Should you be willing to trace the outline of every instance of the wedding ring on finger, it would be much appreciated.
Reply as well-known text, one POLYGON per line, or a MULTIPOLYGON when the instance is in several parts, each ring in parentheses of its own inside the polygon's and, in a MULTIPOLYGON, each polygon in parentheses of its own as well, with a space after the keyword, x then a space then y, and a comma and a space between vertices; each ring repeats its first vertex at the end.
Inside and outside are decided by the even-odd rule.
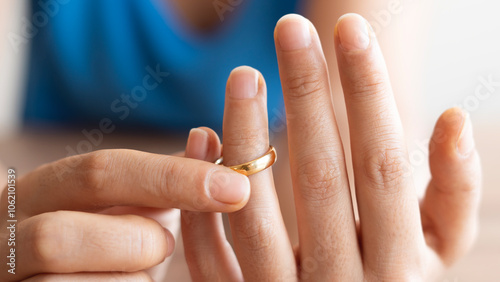
MULTIPOLYGON (((273 146, 269 146, 269 150, 262 156, 258 158, 248 162, 241 164, 227 167, 237 172, 247 176, 255 174, 268 168, 276 162, 277 158, 277 154, 275 149, 273 146)), ((215 164, 222 165, 223 163, 223 157, 221 157, 215 161, 215 164)))

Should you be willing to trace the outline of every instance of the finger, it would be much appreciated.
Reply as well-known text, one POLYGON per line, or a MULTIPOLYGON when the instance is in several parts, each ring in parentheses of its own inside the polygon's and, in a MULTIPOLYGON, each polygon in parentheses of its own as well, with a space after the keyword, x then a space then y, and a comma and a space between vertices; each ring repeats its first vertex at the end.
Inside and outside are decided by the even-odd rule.
MULTIPOLYGON (((229 218, 234 242, 234 248, 244 276, 246 280, 253 281, 264 278, 270 281, 282 280, 285 274, 296 275, 295 264, 293 253, 281 215, 277 198, 274 188, 271 168, 249 176, 252 189, 250 200, 244 208, 237 212, 229 214, 229 218)), ((240 67, 233 70, 229 78, 226 94, 223 130, 223 145, 224 165, 235 165, 250 161, 263 155, 269 149, 265 82, 261 75, 255 70, 249 67, 240 67)))
MULTIPOLYGON (((185 254, 192 280, 195 281, 242 281, 243 277, 235 255, 225 236, 221 214, 217 213, 209 213, 186 211, 182 211, 181 222, 185 254)), ((186 147, 186 157, 202 160, 213 161, 221 155, 221 148, 220 141, 217 135, 213 130, 206 128, 200 128, 191 130, 186 147)))
MULTIPOLYGON (((154 266, 160 263, 174 251, 174 240, 173 235, 159 224, 153 220, 131 215, 115 216, 66 211, 59 211, 35 216, 21 222, 18 227, 16 242, 16 264, 23 267, 17 268, 16 279, 22 279, 36 274, 45 273, 105 272, 110 271, 121 271, 130 272, 143 270, 154 266)), ((5 244, 1 249, 3 253, 7 253, 9 247, 5 244)))
POLYGON ((468 115, 458 108, 453 108, 446 111, 439 119, 436 125, 430 145, 430 164, 432 179, 429 185, 422 203, 422 222, 427 242, 440 256, 445 264, 450 265, 465 254, 470 248, 477 233, 478 215, 481 181, 481 170, 480 161, 474 145, 471 121, 468 115))
POLYGON ((349 187, 342 144, 336 122, 332 103, 328 71, 318 35, 310 22, 299 15, 287 15, 277 23, 275 34, 276 47, 287 115, 290 161, 297 213, 300 247, 301 278, 315 280, 322 278, 328 280, 362 280, 354 275, 362 272, 362 267, 356 232, 355 221, 349 187))
MULTIPOLYGON (((167 209, 151 208, 139 207, 117 206, 99 212, 100 214, 115 215, 135 215, 155 220, 157 222, 172 233, 175 239, 178 239, 180 228, 180 210, 176 209, 167 209)), ((163 281, 163 278, 166 274, 166 270, 175 256, 170 256, 158 265, 146 271, 150 275, 154 281, 163 281)))
POLYGON ((68 282, 66 281, 78 282, 119 281, 128 282, 126 281, 135 282, 153 282, 152 278, 145 272, 138 272, 130 273, 116 272, 114 273, 83 273, 61 274, 40 274, 32 277, 22 281, 27 282, 68 282))
POLYGON ((361 236, 363 255, 366 263, 365 267, 371 271, 378 271, 379 278, 383 280, 384 276, 398 277, 411 270, 393 266, 400 265, 401 261, 413 260, 424 247, 424 241, 420 221, 418 202, 411 175, 402 127, 383 57, 374 34, 366 20, 355 14, 348 14, 340 18, 335 29, 336 52, 341 80, 344 92, 348 116, 356 189, 361 225, 361 236))
POLYGON ((191 159, 153 154, 130 150, 105 150, 68 158, 41 167, 19 181, 18 186, 18 196, 26 200, 18 204, 18 210, 27 216, 58 210, 97 210, 114 206, 138 206, 162 208, 176 208, 190 210, 230 212, 241 208, 247 201, 250 193, 248 179, 232 170, 210 163, 191 159))

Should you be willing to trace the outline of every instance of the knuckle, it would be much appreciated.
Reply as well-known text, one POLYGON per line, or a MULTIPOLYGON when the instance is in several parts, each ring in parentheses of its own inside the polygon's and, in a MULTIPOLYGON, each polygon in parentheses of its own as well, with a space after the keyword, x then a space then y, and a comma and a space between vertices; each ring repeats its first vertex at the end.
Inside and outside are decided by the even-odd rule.
MULTIPOLYGON (((264 252, 276 243, 276 227, 272 219, 272 212, 267 210, 259 211, 259 215, 252 220, 233 220, 236 237, 243 242, 250 252, 264 252)), ((250 210, 245 210, 245 212, 255 212, 250 210)), ((242 212, 236 212, 237 214, 242 212)))
MULTIPOLYGON (((305 140, 312 139, 317 139, 318 136, 323 137, 325 136, 325 132, 332 132, 332 121, 331 108, 326 107, 320 106, 315 108, 311 111, 306 114, 301 114, 297 116, 290 118, 287 117, 287 122, 293 123, 296 132, 301 132, 305 140)), ((326 141, 320 140, 318 145, 328 147, 332 146, 331 140, 326 141)))
POLYGON ((65 212, 61 211, 48 213, 38 219, 34 224, 29 240, 32 247, 34 259, 47 270, 64 270, 64 265, 65 257, 75 254, 73 253, 75 246, 66 239, 73 237, 74 230, 68 222, 62 219, 65 215, 65 212), (59 235, 64 234, 64 237, 59 235))
POLYGON ((368 74, 360 75, 357 79, 352 82, 353 90, 350 96, 354 98, 361 98, 370 97, 375 95, 379 95, 388 91, 389 91, 389 85, 387 77, 383 74, 378 72, 369 72, 368 74))
MULTIPOLYGON (((246 127, 234 128, 226 133, 224 133, 224 148, 231 148, 231 151, 238 152, 238 157, 236 157, 229 159, 228 158, 224 159, 224 164, 227 166, 235 165, 246 162, 255 158, 259 157, 258 151, 264 148, 262 148, 269 138, 267 127, 265 125, 265 129, 253 127, 246 127)), ((265 150, 269 149, 265 147, 265 150)))
POLYGON ((323 88, 324 84, 324 70, 310 69, 311 70, 301 71, 292 75, 286 80, 286 84, 288 89, 288 96, 293 99, 299 99, 303 97, 312 96, 316 93, 320 92, 323 88))
POLYGON ((229 132, 225 133, 224 146, 231 146, 232 148, 239 149, 258 148, 261 144, 261 140, 267 140, 267 135, 262 134, 262 130, 255 130, 255 128, 241 127, 239 128, 234 128, 229 132))
MULTIPOLYGON (((205 210, 209 205, 211 201, 208 191, 208 187, 214 170, 207 167, 198 167, 193 172, 193 167, 186 163, 181 161, 174 157, 167 156, 167 161, 164 161, 149 172, 150 177, 153 182, 150 188, 144 187, 147 189, 152 189, 151 194, 155 195, 165 200, 168 205, 179 209, 196 210, 205 210), (193 175, 188 179, 182 177, 186 175, 193 175)), ((218 179, 219 183, 223 180, 218 179)))
POLYGON ((319 206, 326 205, 334 199, 345 186, 345 182, 342 176, 342 170, 337 161, 330 159, 321 159, 307 162, 301 162, 298 168, 297 175, 299 182, 299 188, 301 197, 307 201, 319 205, 319 206))
MULTIPOLYGON (((169 202, 173 206, 180 208, 186 208, 182 203, 180 196, 185 187, 182 186, 182 175, 186 175, 184 171, 190 168, 178 161, 173 157, 167 156, 167 160, 161 162, 160 169, 152 169, 148 173, 153 182, 148 189, 152 189, 151 193, 155 196, 155 194, 169 202), (156 173, 159 175, 154 175, 156 173)), ((195 183, 195 188, 202 186, 202 179, 199 183, 195 183)))
POLYGON ((367 153, 363 163, 365 175, 371 185, 369 185, 381 193, 386 195, 399 193, 400 184, 402 183, 407 175, 407 169, 408 163, 405 156, 405 152, 402 148, 396 147, 390 148, 380 148, 374 149, 370 152, 367 153))
POLYGON ((165 240, 163 236, 159 236, 159 228, 156 228, 150 224, 149 228, 142 228, 132 237, 136 237, 130 241, 130 250, 134 257, 138 258, 138 261, 142 263, 145 267, 150 267, 162 261, 166 256, 166 245, 163 241, 165 240))
POLYGON ((188 195, 191 202, 191 206, 197 211, 206 211, 209 207, 214 196, 221 191, 227 186, 228 182, 227 176, 219 173, 215 173, 216 169, 212 169, 204 171, 200 171, 200 178, 196 180, 194 188, 194 195, 188 195))
POLYGON ((82 161, 79 166, 79 170, 80 181, 86 189, 89 189, 97 192, 103 190, 105 186, 105 180, 110 166, 111 158, 110 153, 106 151, 98 151, 87 154, 86 156, 82 161))

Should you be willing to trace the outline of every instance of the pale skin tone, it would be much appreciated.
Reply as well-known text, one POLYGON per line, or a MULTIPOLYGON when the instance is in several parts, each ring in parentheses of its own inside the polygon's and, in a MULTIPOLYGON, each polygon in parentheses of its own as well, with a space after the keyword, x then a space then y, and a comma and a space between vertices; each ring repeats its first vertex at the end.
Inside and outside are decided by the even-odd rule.
MULTIPOLYGON (((274 188, 271 169, 245 179, 223 167, 208 163, 219 157, 222 149, 216 133, 206 128, 192 130, 184 157, 162 156, 127 150, 103 151, 82 156, 80 164, 73 173, 61 181, 53 172, 66 163, 74 163, 75 159, 65 159, 44 166, 20 179, 17 184, 19 201, 18 264, 34 267, 21 269, 16 279, 31 277, 30 281, 44 278, 77 281, 101 280, 112 278, 135 281, 151 279, 145 270, 161 262, 173 250, 173 236, 154 220, 148 219, 156 209, 183 208, 183 233, 189 266, 193 280, 267 280, 278 281, 286 275, 287 280, 401 280, 432 278, 463 255, 472 243, 475 230, 480 182, 479 160, 474 148, 463 154, 458 153, 457 138, 472 132, 462 131, 468 121, 459 109, 446 111, 437 122, 430 162, 433 175, 426 197, 419 205, 411 183, 411 173, 405 170, 407 159, 402 138, 403 134, 385 66, 374 35, 370 34, 368 48, 361 50, 349 50, 349 40, 357 37, 353 27, 359 19, 353 16, 345 17, 335 29, 335 43, 350 125, 358 206, 360 213, 360 229, 356 226, 346 173, 345 158, 335 119, 326 64, 315 29, 301 17, 289 16, 278 22, 275 37, 287 112, 291 171, 298 218, 300 242, 294 252, 284 226, 274 188), (216 190, 240 191, 231 204, 225 204, 212 198, 221 193, 210 189, 208 178, 216 170, 237 179, 238 184, 225 185, 224 178, 216 183, 216 190), (192 211, 229 212, 235 251, 227 244, 218 213, 198 213, 192 211), (306 22, 312 38, 308 46, 289 50, 305 32, 300 28, 306 22), (130 212, 112 206, 142 206, 134 211, 136 216, 115 214, 130 212), (50 246, 65 246, 55 255, 50 246), (81 255, 77 258, 63 255, 76 252, 81 255), (111 215, 97 214, 102 210, 111 215), (63 273, 56 275, 42 273, 63 273)), ((265 81, 256 70, 245 67, 234 70, 228 81, 224 126, 224 153, 226 165, 245 162, 261 155, 268 148, 265 81), (257 81, 256 94, 252 97, 251 85, 257 81)))

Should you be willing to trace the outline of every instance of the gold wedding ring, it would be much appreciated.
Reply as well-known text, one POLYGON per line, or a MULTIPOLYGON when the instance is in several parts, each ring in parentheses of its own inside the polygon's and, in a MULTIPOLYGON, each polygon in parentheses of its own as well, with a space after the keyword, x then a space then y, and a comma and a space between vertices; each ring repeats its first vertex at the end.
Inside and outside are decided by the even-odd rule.
MULTIPOLYGON (((254 160, 238 165, 227 167, 237 172, 247 176, 257 173, 266 169, 271 166, 276 162, 277 158, 277 154, 275 149, 273 146, 269 146, 269 150, 262 156, 254 160)), ((221 157, 215 161, 215 164, 222 165, 223 163, 223 157, 221 157)))

